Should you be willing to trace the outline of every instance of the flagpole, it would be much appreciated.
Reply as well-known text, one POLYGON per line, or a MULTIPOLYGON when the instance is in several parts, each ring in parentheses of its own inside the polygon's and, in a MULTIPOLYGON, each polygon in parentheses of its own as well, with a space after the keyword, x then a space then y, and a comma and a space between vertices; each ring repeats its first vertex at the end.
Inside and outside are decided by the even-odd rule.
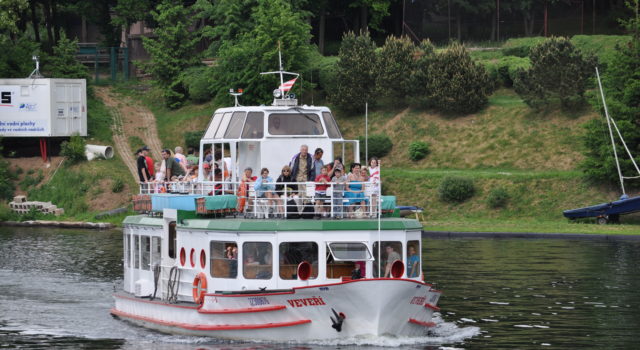
POLYGON ((364 164, 367 164, 368 160, 368 102, 365 102, 365 157, 364 164))

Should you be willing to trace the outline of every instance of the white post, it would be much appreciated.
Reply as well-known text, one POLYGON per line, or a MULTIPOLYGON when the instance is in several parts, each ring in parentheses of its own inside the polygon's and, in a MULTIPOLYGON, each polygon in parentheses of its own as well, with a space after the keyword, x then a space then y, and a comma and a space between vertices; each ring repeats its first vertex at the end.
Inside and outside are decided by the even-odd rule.
POLYGON ((368 161, 368 102, 366 102, 365 105, 365 158, 364 163, 367 163, 368 161))

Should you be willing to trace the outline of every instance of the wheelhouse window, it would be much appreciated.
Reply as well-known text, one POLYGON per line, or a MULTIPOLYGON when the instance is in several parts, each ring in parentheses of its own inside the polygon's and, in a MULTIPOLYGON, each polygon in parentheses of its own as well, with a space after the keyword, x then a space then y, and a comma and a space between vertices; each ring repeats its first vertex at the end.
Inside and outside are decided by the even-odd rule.
POLYGON ((159 237, 152 237, 151 252, 151 266, 158 265, 162 264, 161 263, 161 238, 159 237))
POLYGON ((249 112, 247 116, 245 124, 242 133, 242 139, 259 139, 263 138, 264 134, 264 112, 249 112))
POLYGON ((327 247, 328 252, 326 264, 327 272, 327 278, 340 278, 345 277, 353 279, 357 279, 366 277, 366 261, 371 260, 372 256, 366 244, 359 242, 328 242, 327 247))
POLYGON ((314 242, 286 242, 280 244, 279 249, 280 269, 279 274, 281 279, 290 280, 297 279, 297 269, 299 264, 304 261, 310 263, 312 267, 312 272, 309 278, 314 280, 318 275, 318 245, 314 242))
POLYGON ((233 113, 232 117, 224 137, 227 139, 235 139, 239 138, 245 121, 246 113, 247 112, 239 111, 233 113))
POLYGON ((268 125, 269 134, 274 135, 323 135, 324 131, 318 115, 311 113, 300 113, 296 114, 274 113, 276 114, 269 114, 268 125))
POLYGON ((420 241, 418 240, 407 241, 407 252, 406 254, 407 258, 406 265, 407 277, 410 278, 420 277, 422 270, 421 271, 420 251, 420 241))
POLYGON ((173 221, 169 223, 168 232, 168 242, 167 240, 168 248, 168 254, 171 259, 175 259, 176 257, 176 243, 177 245, 176 237, 176 223, 177 222, 173 221))
POLYGON ((140 236, 141 240, 141 269, 146 270, 150 270, 150 258, 151 248, 150 237, 148 236, 140 236))
POLYGON ((134 250, 134 268, 139 269, 140 269, 140 245, 139 236, 137 235, 133 235, 132 237, 134 245, 133 244, 134 250))
POLYGON ((342 138, 342 137, 339 130, 334 118, 330 112, 323 112, 322 114, 325 126, 327 130, 327 133, 329 138, 342 138))
POLYGON ((247 242, 243 244, 243 276, 247 279, 272 279, 272 274, 273 261, 272 246, 270 242, 247 242))
POLYGON ((228 113, 224 113, 222 120, 218 129, 216 132, 215 137, 217 139, 222 139, 227 129, 230 122, 231 122, 232 112, 226 112, 228 113))
POLYGON ((374 242, 373 246, 374 264, 374 268, 373 275, 376 277, 381 277, 378 274, 378 267, 382 278, 383 277, 391 277, 391 267, 394 261, 398 260, 403 261, 402 255, 403 253, 402 242, 398 241, 382 241, 382 243, 380 246, 380 255, 382 256, 382 260, 378 259, 378 242, 374 242))
POLYGON ((215 113, 211 121, 204 136, 205 139, 213 139, 215 136, 217 130, 222 120, 223 114, 221 113, 215 113))
POLYGON ((125 232, 123 236, 124 238, 124 252, 125 250, 124 258, 124 262, 125 266, 130 268, 131 266, 131 248, 130 241, 131 235, 125 229, 125 232))
POLYGON ((223 278, 236 278, 238 269, 238 248, 236 242, 222 241, 211 241, 210 246, 210 273, 212 277, 223 278))

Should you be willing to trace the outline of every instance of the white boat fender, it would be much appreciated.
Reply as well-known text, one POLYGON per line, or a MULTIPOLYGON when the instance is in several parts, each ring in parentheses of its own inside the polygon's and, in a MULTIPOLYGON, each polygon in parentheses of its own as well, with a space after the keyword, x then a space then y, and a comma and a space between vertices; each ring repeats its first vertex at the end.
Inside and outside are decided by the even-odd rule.
POLYGON ((334 318, 330 316, 330 318, 332 322, 332 328, 334 328, 337 332, 341 332, 343 323, 346 318, 345 314, 341 312, 340 313, 336 312, 332 307, 331 309, 335 317, 335 320, 334 318))
POLYGON ((192 292, 194 301, 198 304, 202 304, 204 301, 204 297, 207 292, 207 280, 206 276, 203 272, 199 272, 194 279, 192 292))

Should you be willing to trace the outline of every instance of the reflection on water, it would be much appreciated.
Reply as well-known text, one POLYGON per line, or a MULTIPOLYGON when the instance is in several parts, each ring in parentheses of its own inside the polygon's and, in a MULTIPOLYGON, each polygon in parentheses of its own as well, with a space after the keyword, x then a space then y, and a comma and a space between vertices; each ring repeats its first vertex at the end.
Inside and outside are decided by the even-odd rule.
POLYGON ((0 228, 0 348, 139 349, 326 349, 330 348, 355 349, 389 347, 417 349, 463 348, 468 349, 525 348, 628 348, 636 344, 634 336, 640 324, 638 311, 640 282, 636 278, 640 261, 640 242, 602 242, 559 240, 487 239, 426 239, 424 246, 424 267, 427 278, 445 292, 440 301, 442 312, 432 333, 419 338, 376 337, 310 344, 253 344, 223 341, 207 338, 163 335, 111 318, 109 311, 113 303, 112 292, 120 289, 122 274, 122 241, 120 232, 11 228, 0 228))

